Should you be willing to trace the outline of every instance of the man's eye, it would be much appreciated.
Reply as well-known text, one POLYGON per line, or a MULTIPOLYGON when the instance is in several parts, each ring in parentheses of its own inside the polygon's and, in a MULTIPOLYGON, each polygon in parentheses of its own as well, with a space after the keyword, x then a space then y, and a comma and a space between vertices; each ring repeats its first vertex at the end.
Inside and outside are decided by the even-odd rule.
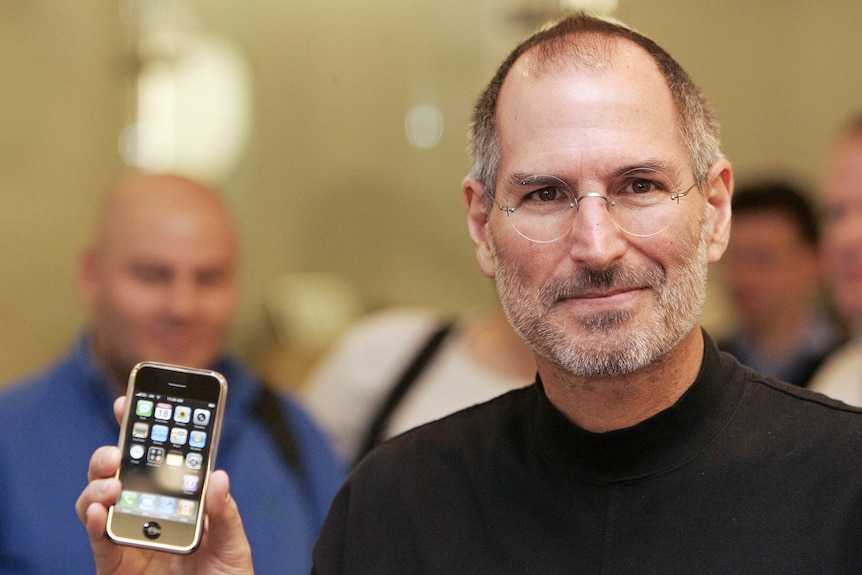
POLYGON ((559 196, 558 191, 554 188, 544 188, 535 192, 538 198, 543 201, 550 201, 558 198, 559 196))
POLYGON ((618 182, 611 190, 611 194, 615 200, 624 203, 638 206, 645 205, 652 205, 660 201, 669 194, 670 187, 661 180, 653 178, 633 177, 618 182))
POLYGON ((227 274, 221 271, 201 272, 198 276, 198 284, 207 287, 217 286, 225 282, 227 274))
POLYGON ((169 274, 163 270, 151 268, 136 268, 134 271, 134 277, 139 281, 146 283, 159 283, 164 281, 168 278, 169 274))
POLYGON ((638 195, 642 195, 662 192, 666 192, 670 187, 660 180, 649 178, 633 178, 624 182, 615 188, 617 193, 626 193, 638 195))
POLYGON ((546 187, 537 190, 529 194, 526 199, 527 201, 536 200, 540 202, 549 202, 564 199, 567 195, 557 187, 546 187))
POLYGON ((648 193, 656 190, 657 188, 656 184, 653 181, 644 179, 639 179, 633 181, 630 187, 632 192, 639 194, 648 193))
POLYGON ((848 211, 846 207, 835 205, 825 207, 822 213, 822 220, 824 224, 834 224, 840 222, 847 215, 848 211))

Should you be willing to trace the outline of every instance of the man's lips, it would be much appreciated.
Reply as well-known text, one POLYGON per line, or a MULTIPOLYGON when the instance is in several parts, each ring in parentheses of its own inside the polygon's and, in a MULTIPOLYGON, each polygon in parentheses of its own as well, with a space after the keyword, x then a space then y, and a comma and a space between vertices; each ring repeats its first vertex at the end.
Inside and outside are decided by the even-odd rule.
POLYGON ((571 276, 552 280, 540 290, 540 300, 546 309, 556 304, 568 302, 573 306, 580 305, 608 309, 614 306, 630 305, 632 301, 664 284, 666 277, 660 266, 652 266, 639 270, 632 270, 617 264, 617 266, 599 271, 584 268, 576 270, 571 276))
POLYGON ((178 352, 182 352, 194 347, 196 344, 196 339, 193 335, 186 333, 173 332, 169 333, 162 333, 157 338, 159 345, 166 350, 178 352))
POLYGON ((628 294, 632 292, 648 289, 646 286, 632 286, 630 287, 619 287, 611 289, 603 289, 581 290, 564 294, 559 299, 592 299, 613 297, 622 294, 628 294))
POLYGON ((557 300, 560 303, 575 305, 594 306, 601 306, 603 307, 624 305, 632 300, 646 288, 640 287, 634 287, 630 288, 620 288, 611 290, 591 291, 586 291, 564 295, 557 300))
POLYGON ((579 297, 587 299, 592 298, 603 298, 612 297, 619 294, 627 293, 641 289, 642 288, 622 288, 618 289, 605 291, 587 292, 575 297, 579 297))

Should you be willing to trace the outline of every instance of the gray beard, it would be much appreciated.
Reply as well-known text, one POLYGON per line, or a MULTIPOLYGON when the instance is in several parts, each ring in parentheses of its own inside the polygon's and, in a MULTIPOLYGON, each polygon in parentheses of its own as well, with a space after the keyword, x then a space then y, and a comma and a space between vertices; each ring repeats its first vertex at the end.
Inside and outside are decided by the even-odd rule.
POLYGON ((525 341, 543 358, 573 375, 583 377, 617 376, 632 373, 651 364, 675 348, 694 328, 701 315, 706 296, 707 256, 707 220, 703 217, 698 244, 686 247, 679 260, 685 262, 678 281, 668 285, 666 270, 658 265, 643 269, 632 269, 617 265, 599 272, 583 267, 569 278, 552 280, 539 291, 538 297, 520 282, 521 275, 516 267, 502 259, 489 233, 489 239, 496 266, 496 282, 502 305, 510 322, 525 341), (636 319, 630 310, 613 310, 580 316, 574 320, 589 333, 586 337, 572 338, 569 330, 551 315, 559 298, 598 289, 611 289, 617 286, 649 286, 658 297, 656 310, 648 320, 636 319))

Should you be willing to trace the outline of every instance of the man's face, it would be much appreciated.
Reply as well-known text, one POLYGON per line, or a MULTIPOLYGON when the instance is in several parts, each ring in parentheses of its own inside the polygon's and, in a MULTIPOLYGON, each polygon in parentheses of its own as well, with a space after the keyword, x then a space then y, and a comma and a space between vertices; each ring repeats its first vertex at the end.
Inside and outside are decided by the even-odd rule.
MULTIPOLYGON (((704 299, 707 263, 720 257, 724 244, 715 232, 717 211, 728 214, 726 207, 716 210, 696 188, 677 204, 667 200, 674 212, 668 228, 650 237, 635 237, 620 230, 610 217, 605 200, 591 197, 581 200, 573 227, 566 237, 549 244, 532 243, 514 232, 505 214, 494 208, 484 229, 488 237, 476 243, 483 271, 495 277, 503 305, 517 330, 544 359, 578 376, 616 376, 640 369, 671 351, 697 325, 704 299)), ((677 124, 670 93, 652 60, 636 46, 621 42, 613 66, 594 72, 571 67, 538 76, 525 71, 525 56, 510 70, 500 96, 497 120, 502 156, 497 182, 498 194, 525 175, 548 174, 565 180, 580 198, 589 193, 605 195, 618 174, 629 168, 659 165, 681 190, 695 183, 691 165, 676 128, 677 124)))
POLYGON ((760 210, 734 214, 733 229, 724 262, 724 273, 729 295, 744 324, 755 329, 779 317, 796 314, 810 305, 818 284, 818 267, 815 247, 806 242, 794 221, 788 216, 778 211, 760 210))
POLYGON ((133 202, 118 209, 98 253, 92 255, 91 269, 84 281, 93 316, 94 349, 100 358, 122 383, 134 364, 144 359, 196 367, 211 367, 223 351, 236 304, 235 269, 236 250, 232 229, 224 214, 206 203, 160 202, 154 193, 151 202, 133 202))
POLYGON ((837 308, 855 325, 862 326, 862 134, 841 142, 827 170, 822 191, 822 199, 824 216, 822 245, 825 264, 837 308))

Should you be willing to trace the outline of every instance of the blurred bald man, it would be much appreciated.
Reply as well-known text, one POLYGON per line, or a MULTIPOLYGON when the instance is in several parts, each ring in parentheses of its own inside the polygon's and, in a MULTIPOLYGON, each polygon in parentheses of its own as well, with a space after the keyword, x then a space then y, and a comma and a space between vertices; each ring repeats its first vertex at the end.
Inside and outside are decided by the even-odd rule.
POLYGON ((130 370, 138 361, 149 360, 214 369, 225 375, 230 387, 217 466, 230 472, 232 493, 243 512, 245 529, 255 551, 254 560, 258 575, 309 573, 311 550, 331 499, 344 477, 341 465, 317 428, 291 399, 279 396, 258 382, 251 372, 226 354, 228 334, 237 305, 237 235, 228 210, 218 191, 181 176, 133 174, 119 183, 106 198, 93 244, 85 250, 79 265, 79 289, 90 311, 90 327, 79 337, 69 354, 50 368, 0 393, 0 574, 89 575, 95 572, 89 541, 74 512, 75 501, 87 482, 88 457, 99 445, 117 443, 119 428, 112 411, 113 399, 124 392, 130 370))

